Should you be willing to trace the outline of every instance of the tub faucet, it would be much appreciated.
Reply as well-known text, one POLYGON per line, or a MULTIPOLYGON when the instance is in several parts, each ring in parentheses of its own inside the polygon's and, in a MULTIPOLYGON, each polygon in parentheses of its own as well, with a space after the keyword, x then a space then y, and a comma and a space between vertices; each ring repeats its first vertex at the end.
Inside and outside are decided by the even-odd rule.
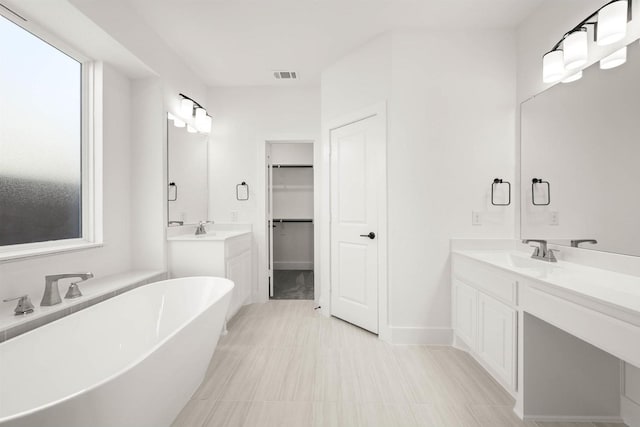
POLYGON ((58 286, 58 280, 66 278, 80 278, 80 282, 90 279, 94 277, 93 273, 88 272, 86 273, 75 273, 51 275, 45 276, 45 291, 40 304, 42 306, 50 306, 62 303, 58 286))
POLYGON ((537 248, 536 246, 531 258, 543 260, 549 262, 557 262, 557 260, 552 249, 548 249, 546 240, 526 239, 521 242, 525 244, 532 243, 538 243, 539 245, 537 248))

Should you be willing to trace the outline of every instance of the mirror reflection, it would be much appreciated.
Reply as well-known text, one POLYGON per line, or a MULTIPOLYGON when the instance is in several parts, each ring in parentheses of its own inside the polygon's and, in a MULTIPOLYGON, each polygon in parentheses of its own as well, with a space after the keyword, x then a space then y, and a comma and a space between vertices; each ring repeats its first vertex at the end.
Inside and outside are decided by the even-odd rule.
POLYGON ((189 224, 196 224, 200 221, 207 220, 208 214, 208 135, 200 133, 194 133, 188 132, 186 127, 175 127, 173 121, 167 120, 167 140, 168 182, 167 193, 168 225, 173 226, 189 224))
POLYGON ((611 70, 601 70, 597 63, 585 70, 582 80, 566 84, 558 84, 522 104, 521 115, 521 238, 526 239, 548 239, 551 243, 630 255, 640 256, 640 228, 639 224, 640 194, 638 187, 640 180, 640 144, 638 140, 640 136, 640 47, 637 41, 629 46, 627 63, 611 70))

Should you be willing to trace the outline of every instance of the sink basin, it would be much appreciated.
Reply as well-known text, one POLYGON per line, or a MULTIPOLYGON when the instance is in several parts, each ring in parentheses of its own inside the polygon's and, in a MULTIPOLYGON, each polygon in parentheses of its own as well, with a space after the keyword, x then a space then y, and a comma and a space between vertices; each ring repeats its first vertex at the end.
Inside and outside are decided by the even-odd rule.
POLYGON ((530 258, 530 255, 518 252, 493 251, 478 251, 469 253, 474 257, 495 265, 510 269, 523 270, 528 274, 537 277, 543 277, 553 270, 558 268, 558 264, 530 258))

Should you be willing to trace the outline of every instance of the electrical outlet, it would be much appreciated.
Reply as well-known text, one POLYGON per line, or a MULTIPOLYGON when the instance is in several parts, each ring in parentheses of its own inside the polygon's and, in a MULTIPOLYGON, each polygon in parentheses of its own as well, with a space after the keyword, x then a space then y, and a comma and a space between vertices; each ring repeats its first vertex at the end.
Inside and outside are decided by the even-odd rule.
POLYGON ((481 225, 481 216, 480 212, 474 212, 476 211, 472 212, 472 225, 481 225))
POLYGON ((231 222, 238 222, 238 218, 239 214, 238 211, 231 211, 230 214, 231 222))
POLYGON ((549 217, 549 224, 554 226, 559 225, 559 212, 555 211, 551 211, 549 217))

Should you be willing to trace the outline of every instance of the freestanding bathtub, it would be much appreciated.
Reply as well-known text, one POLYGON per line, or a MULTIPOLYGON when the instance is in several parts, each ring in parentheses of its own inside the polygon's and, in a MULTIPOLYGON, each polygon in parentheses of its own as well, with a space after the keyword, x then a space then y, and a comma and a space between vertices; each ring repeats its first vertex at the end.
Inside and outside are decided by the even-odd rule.
POLYGON ((0 344, 0 426, 57 427, 118 427, 169 426, 202 381, 222 329, 234 284, 229 279, 209 277, 191 277, 158 282, 138 288, 41 327, 0 344))

